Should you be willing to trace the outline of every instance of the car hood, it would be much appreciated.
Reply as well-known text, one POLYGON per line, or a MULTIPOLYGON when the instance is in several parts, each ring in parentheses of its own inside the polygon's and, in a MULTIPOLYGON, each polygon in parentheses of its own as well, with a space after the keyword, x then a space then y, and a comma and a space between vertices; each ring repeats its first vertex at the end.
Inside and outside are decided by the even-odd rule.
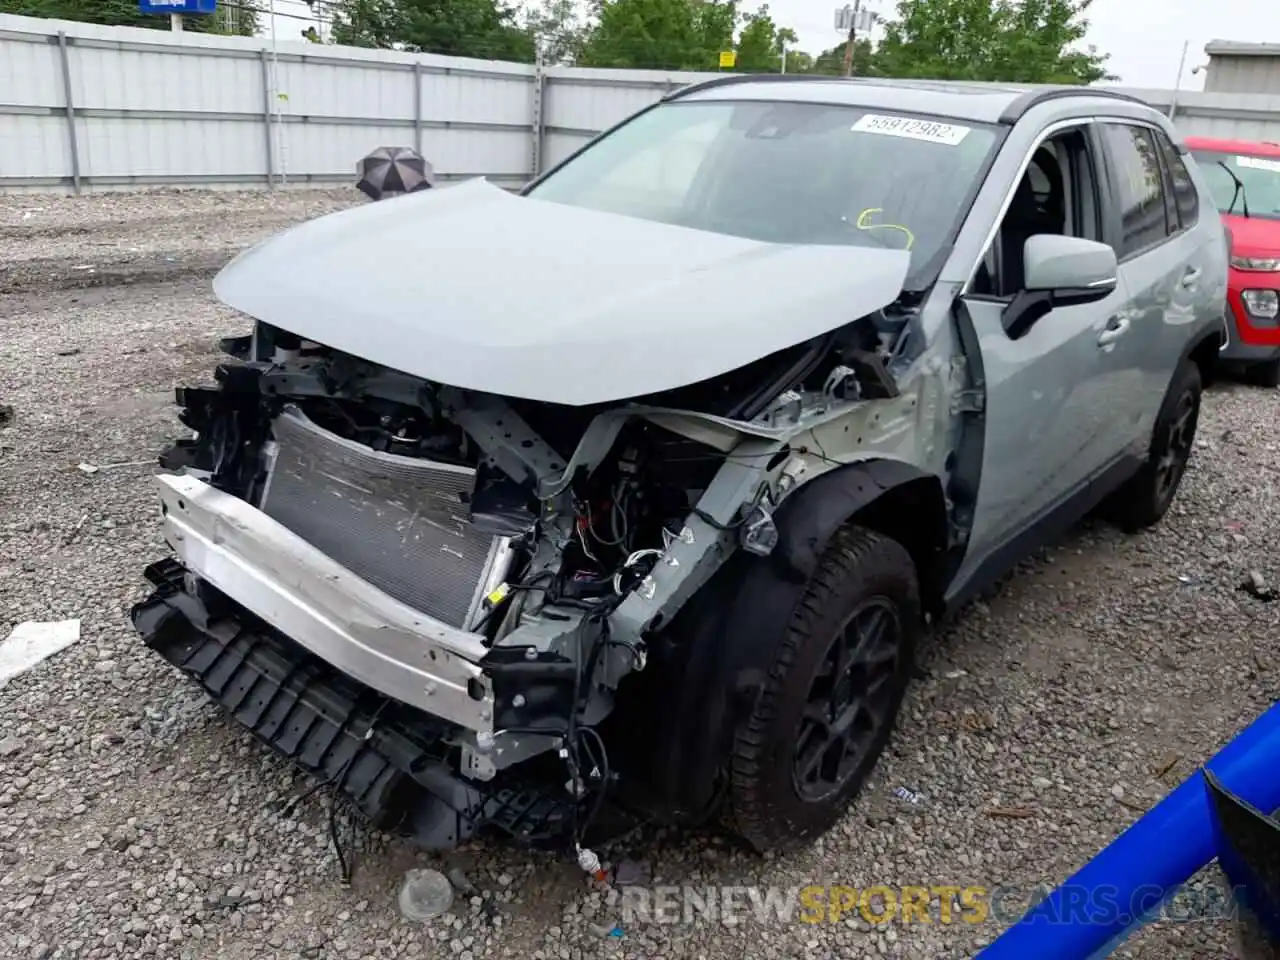
POLYGON ((1233 240, 1233 252, 1243 256, 1273 256, 1280 255, 1280 219, 1267 218, 1258 216, 1246 217, 1240 214, 1223 214, 1222 219, 1231 232, 1233 240))
POLYGON ((243 252, 214 278, 215 293, 229 306, 306 339, 424 379, 489 393, 571 405, 613 402, 700 382, 842 326, 896 300, 910 265, 904 251, 848 246, 782 246, 520 197, 480 180, 356 207, 304 223, 243 252))

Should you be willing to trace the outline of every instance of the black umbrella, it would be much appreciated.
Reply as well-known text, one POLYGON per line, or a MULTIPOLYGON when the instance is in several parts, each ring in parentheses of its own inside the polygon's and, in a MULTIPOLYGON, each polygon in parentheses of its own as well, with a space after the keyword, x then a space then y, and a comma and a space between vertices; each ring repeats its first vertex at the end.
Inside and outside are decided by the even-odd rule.
POLYGON ((369 154, 357 164, 358 188, 375 202, 389 195, 413 192, 433 187, 434 177, 433 166, 415 150, 407 147, 381 147, 369 154))

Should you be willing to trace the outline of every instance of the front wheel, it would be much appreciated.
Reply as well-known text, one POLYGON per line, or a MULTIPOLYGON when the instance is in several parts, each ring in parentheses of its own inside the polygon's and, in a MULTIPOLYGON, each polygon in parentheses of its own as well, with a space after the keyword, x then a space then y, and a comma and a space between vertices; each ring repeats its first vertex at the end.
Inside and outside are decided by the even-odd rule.
POLYGON ((1137 474, 1112 495, 1106 509, 1106 516, 1127 532, 1137 532, 1155 524, 1165 515, 1179 487, 1192 451, 1201 403, 1202 385, 1198 365, 1186 359, 1176 372, 1156 422, 1149 457, 1137 474))
POLYGON ((920 620, 920 592, 914 563, 905 548, 891 538, 866 528, 848 527, 834 536, 794 612, 753 710, 736 732, 731 763, 730 810, 734 830, 758 850, 786 849, 811 840, 833 826, 862 785, 887 743, 909 681, 920 620))

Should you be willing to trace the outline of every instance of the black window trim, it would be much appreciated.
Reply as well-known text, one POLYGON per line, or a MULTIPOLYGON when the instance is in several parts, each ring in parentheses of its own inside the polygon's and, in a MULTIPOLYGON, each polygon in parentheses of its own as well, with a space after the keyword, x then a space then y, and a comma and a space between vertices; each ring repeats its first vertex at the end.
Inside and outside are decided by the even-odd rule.
MULTIPOLYGON (((1084 127, 1079 131, 1084 141, 1084 159, 1095 192, 1092 229, 1097 238, 1097 242, 1106 242, 1106 225, 1101 202, 1105 199, 1100 188, 1105 179, 1105 170, 1101 168, 1096 141, 1090 128, 1084 127)), ((1081 183, 1072 183, 1073 198, 1079 208, 1080 202, 1081 183)), ((1077 213, 1084 215, 1081 208, 1077 213)))
POLYGON ((1167 172, 1166 185, 1173 199, 1174 209, 1178 223, 1178 228, 1173 234, 1179 234, 1192 230, 1200 222, 1200 201, 1199 192, 1190 176, 1186 165, 1190 154, 1180 149, 1178 142, 1158 128, 1154 132, 1162 169, 1167 172), (1177 159, 1187 173, 1196 199, 1194 215, 1191 223, 1185 223, 1181 207, 1178 202, 1176 183, 1173 171, 1169 165, 1169 157, 1167 152, 1159 147, 1161 135, 1172 151, 1173 157, 1177 159))
MULTIPOLYGON (((1200 224, 1204 200, 1190 172, 1190 164, 1194 163, 1195 159, 1190 149, 1186 147, 1185 143, 1165 133, 1165 137, 1172 148, 1174 157, 1182 164, 1191 184, 1195 200, 1192 223, 1182 228, 1189 231, 1200 224)), ((1175 190, 1175 205, 1178 209, 1180 226, 1183 220, 1181 208, 1177 204, 1176 188, 1175 190)))
POLYGON ((1161 144, 1158 131, 1152 131, 1152 142, 1155 149, 1161 182, 1166 220, 1166 237, 1172 237, 1182 233, 1189 229, 1182 225, 1182 216, 1178 204, 1173 174, 1166 153, 1161 144))

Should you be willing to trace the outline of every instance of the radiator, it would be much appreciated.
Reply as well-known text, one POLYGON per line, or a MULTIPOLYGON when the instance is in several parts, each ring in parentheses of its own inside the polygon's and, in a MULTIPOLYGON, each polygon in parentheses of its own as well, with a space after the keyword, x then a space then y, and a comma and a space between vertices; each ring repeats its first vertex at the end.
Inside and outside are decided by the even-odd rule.
POLYGON ((296 407, 287 407, 273 423, 274 444, 268 452, 268 474, 259 509, 366 581, 409 606, 451 626, 469 629, 482 617, 482 598, 504 580, 512 560, 510 539, 479 532, 468 520, 468 504, 475 485, 475 469, 376 451, 320 428, 296 407))

